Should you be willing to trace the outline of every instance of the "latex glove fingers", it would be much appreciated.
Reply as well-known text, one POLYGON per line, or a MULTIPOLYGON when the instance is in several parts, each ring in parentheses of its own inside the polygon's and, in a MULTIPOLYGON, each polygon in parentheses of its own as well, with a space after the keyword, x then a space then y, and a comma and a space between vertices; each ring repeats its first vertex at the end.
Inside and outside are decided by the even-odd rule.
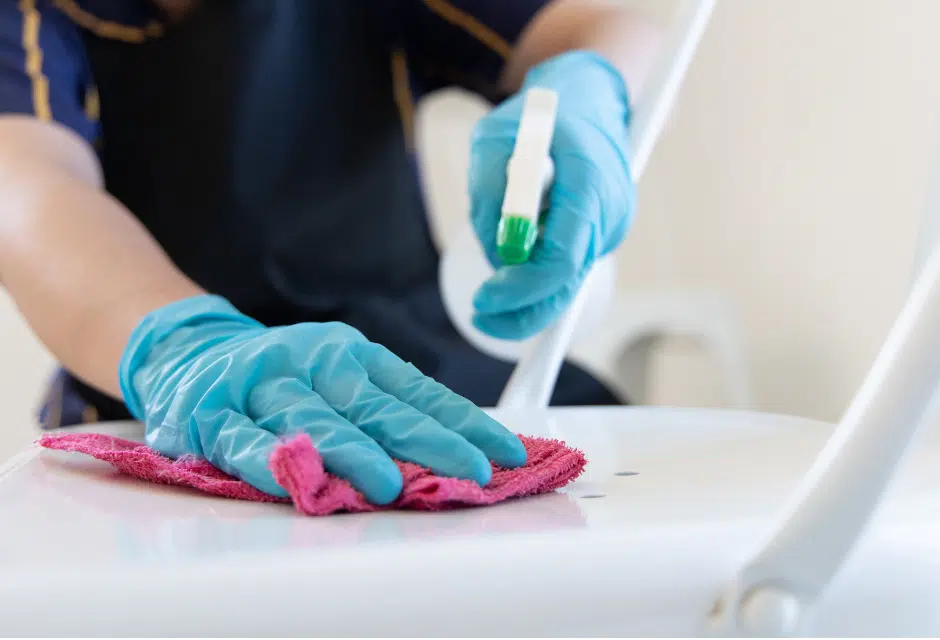
POLYGON ((374 343, 365 342, 356 345, 353 350, 367 372, 371 382, 384 392, 394 397, 457 434, 482 452, 487 459, 504 468, 515 468, 526 464, 526 451, 518 437, 476 405, 433 379, 423 375, 416 367, 403 361, 387 349, 374 343))

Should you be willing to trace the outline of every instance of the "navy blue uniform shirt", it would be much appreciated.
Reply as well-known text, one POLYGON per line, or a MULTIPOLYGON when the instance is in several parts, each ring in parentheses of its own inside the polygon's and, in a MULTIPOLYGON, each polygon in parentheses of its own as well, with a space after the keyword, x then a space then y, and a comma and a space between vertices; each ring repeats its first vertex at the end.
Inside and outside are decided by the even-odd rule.
MULTIPOLYGON (((410 149, 413 104, 429 91, 454 84, 499 101, 498 81, 505 62, 528 23, 548 0, 201 0, 179 23, 171 23, 147 0, 0 0, 0 112, 28 114, 67 126, 96 146, 109 192, 137 216, 180 268, 208 291, 227 297, 242 311, 271 326, 306 321, 343 321, 479 405, 493 405, 512 368, 478 353, 456 333, 441 304, 437 278, 438 258, 427 223, 416 164, 410 149)), ((127 418, 125 407, 61 371, 41 415, 44 426, 53 427, 86 420, 127 418)), ((584 372, 567 364, 552 402, 559 404, 614 404, 618 399, 584 372)))

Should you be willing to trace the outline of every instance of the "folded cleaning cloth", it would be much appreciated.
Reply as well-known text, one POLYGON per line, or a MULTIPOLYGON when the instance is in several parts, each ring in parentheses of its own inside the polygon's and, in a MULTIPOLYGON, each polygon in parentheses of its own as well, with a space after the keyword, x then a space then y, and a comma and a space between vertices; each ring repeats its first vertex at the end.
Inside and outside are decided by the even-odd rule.
POLYGON ((262 502, 292 502, 299 512, 309 515, 327 515, 339 512, 366 512, 386 509, 437 510, 495 503, 511 498, 550 492, 567 484, 581 474, 587 462, 583 453, 559 441, 521 436, 528 455, 526 466, 516 469, 503 469, 494 465, 491 483, 482 488, 473 481, 436 476, 429 470, 414 464, 396 461, 404 480, 402 494, 393 504, 383 507, 371 504, 346 481, 326 472, 319 454, 305 433, 285 441, 274 450, 269 463, 276 481, 287 490, 290 500, 271 496, 221 471, 203 459, 188 457, 172 460, 137 442, 95 433, 46 434, 37 442, 45 448, 83 453, 111 464, 123 473, 152 482, 193 488, 211 495, 262 502))

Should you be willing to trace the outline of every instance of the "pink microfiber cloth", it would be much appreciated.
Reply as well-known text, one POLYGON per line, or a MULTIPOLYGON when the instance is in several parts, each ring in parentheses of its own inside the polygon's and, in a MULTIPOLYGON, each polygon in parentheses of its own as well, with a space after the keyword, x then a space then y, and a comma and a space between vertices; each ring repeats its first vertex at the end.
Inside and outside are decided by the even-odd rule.
POLYGON ((583 453, 555 440, 520 436, 527 452, 527 465, 517 469, 503 469, 494 465, 492 481, 483 488, 472 481, 436 476, 429 470, 414 464, 396 461, 404 480, 402 493, 394 503, 386 507, 372 505, 346 481, 326 472, 320 456, 307 435, 298 435, 277 447, 270 458, 270 467, 277 482, 289 492, 290 500, 271 496, 221 471, 205 460, 191 457, 172 460, 137 442, 95 433, 45 434, 38 442, 42 446, 51 449, 83 453, 111 464, 125 474, 153 482, 193 488, 211 495, 262 502, 292 502, 299 512, 309 515, 327 515, 339 512, 366 512, 384 509, 441 510, 451 508, 491 504, 511 498, 550 492, 567 484, 581 474, 586 464, 583 453))

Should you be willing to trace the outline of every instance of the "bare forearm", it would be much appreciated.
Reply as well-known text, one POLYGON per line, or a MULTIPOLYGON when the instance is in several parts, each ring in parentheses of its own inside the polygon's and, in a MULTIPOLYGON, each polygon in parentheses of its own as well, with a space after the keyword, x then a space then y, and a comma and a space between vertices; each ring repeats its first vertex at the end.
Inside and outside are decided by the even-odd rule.
POLYGON ((179 271, 136 219, 101 188, 97 160, 87 145, 62 129, 25 118, 0 117, 0 279, 36 334, 61 363, 86 382, 118 398, 117 364, 132 330, 147 312, 172 301, 203 292, 179 271))
POLYGON ((544 60, 567 51, 583 49, 596 51, 613 64, 620 72, 630 90, 630 97, 634 102, 642 91, 662 42, 662 33, 657 27, 637 13, 623 7, 619 2, 608 0, 555 0, 538 13, 527 28, 506 67, 503 80, 504 87, 511 92, 519 90, 527 70, 544 60))

